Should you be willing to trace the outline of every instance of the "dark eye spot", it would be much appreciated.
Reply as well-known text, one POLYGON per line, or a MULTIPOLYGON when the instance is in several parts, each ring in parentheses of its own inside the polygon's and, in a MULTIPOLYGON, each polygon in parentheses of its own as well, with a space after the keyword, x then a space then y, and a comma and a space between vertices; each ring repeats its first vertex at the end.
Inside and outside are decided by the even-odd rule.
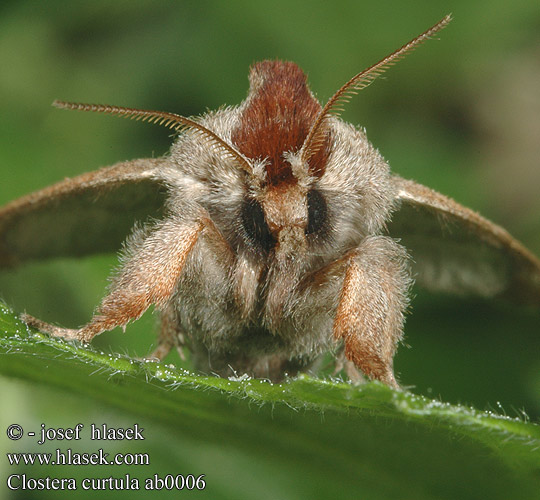
POLYGON ((319 191, 313 189, 307 192, 308 223, 305 231, 307 235, 318 233, 322 229, 325 224, 327 216, 327 207, 326 202, 323 196, 319 191))
POLYGON ((259 202, 252 198, 246 198, 243 203, 241 213, 242 223, 248 238, 251 243, 261 248, 268 253, 275 245, 275 241, 266 222, 263 209, 259 202))

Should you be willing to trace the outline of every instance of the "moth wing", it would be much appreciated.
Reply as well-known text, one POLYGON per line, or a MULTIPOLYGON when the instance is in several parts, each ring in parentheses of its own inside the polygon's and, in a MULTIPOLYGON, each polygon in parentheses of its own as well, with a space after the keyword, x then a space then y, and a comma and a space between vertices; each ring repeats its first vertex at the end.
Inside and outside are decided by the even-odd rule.
POLYGON ((432 290, 462 294, 472 294, 486 297, 505 296, 518 301, 540 305, 540 260, 502 228, 449 198, 422 185, 397 177, 393 177, 397 187, 397 209, 388 228, 390 235, 401 240, 402 244, 409 250, 413 260, 413 270, 418 284, 432 290))
POLYGON ((136 220, 144 220, 150 215, 158 216, 163 207, 166 189, 164 183, 160 178, 160 166, 164 164, 164 159, 143 159, 121 163, 65 180, 11 202, 0 209, 0 267, 12 266, 27 261, 55 257, 81 256, 96 253, 117 251, 136 220))

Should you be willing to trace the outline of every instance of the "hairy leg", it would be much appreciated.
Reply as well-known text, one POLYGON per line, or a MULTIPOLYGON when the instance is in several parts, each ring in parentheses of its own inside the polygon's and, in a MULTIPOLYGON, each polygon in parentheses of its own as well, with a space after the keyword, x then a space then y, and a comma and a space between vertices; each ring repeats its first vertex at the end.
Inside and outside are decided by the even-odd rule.
MULTIPOLYGON (((68 329, 49 324, 28 315, 23 315, 22 319, 30 325, 51 335, 88 342, 96 335, 119 326, 125 327, 129 321, 137 319, 153 304, 159 309, 166 309, 174 293, 185 263, 197 241, 202 235, 214 251, 231 252, 218 230, 210 220, 205 218, 189 223, 172 218, 159 222, 146 236, 137 231, 128 242, 120 271, 113 280, 109 293, 103 300, 89 323, 78 329, 68 329)), ((174 328, 170 323, 172 316, 165 311, 164 323, 157 347, 153 354, 161 359, 169 352, 173 344, 174 328)))
POLYGON ((398 387, 393 371, 393 358, 398 342, 402 336, 405 310, 407 306, 407 294, 411 281, 408 271, 406 250, 390 238, 380 236, 365 238, 360 246, 347 257, 345 274, 339 302, 335 316, 333 332, 335 340, 343 340, 345 348, 345 356, 369 378, 379 380, 393 387, 398 387))

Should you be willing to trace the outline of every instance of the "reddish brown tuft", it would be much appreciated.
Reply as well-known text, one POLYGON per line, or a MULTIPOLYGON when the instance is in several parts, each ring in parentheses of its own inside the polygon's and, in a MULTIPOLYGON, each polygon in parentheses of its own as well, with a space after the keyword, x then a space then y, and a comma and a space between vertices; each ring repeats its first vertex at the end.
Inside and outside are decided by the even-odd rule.
MULTIPOLYGON (((240 126, 232 132, 232 140, 240 152, 250 159, 267 158, 269 163, 267 167, 268 183, 273 185, 296 182, 290 166, 283 158, 284 152, 296 152, 300 149, 322 107, 307 87, 306 76, 295 63, 280 61, 264 61, 255 64, 250 71, 250 89, 247 104, 242 114, 240 126)), ((310 172, 317 177, 323 176, 326 161, 329 153, 327 145, 309 160, 310 172)))

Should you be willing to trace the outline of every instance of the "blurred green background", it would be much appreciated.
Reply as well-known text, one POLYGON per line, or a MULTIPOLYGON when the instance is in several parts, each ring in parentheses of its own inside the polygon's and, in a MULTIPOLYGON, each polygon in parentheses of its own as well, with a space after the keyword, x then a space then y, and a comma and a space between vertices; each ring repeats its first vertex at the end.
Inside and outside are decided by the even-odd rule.
MULTIPOLYGON (((5 0, 0 8, 0 200, 1 204, 62 179, 125 159, 162 155, 172 140, 165 129, 97 115, 60 111, 49 106, 54 99, 111 104, 197 115, 220 106, 238 104, 246 95, 249 64, 268 57, 295 61, 306 71, 313 91, 323 103, 350 76, 377 61, 451 12, 455 20, 434 40, 427 43, 350 102, 343 118, 367 129, 368 136, 398 174, 434 188, 475 209, 506 228, 536 253, 540 254, 540 12, 537 0, 480 0, 385 2, 335 1, 216 2, 141 1, 43 2, 5 0)), ((406 345, 401 347, 394 363, 402 383, 417 394, 513 415, 525 414, 538 423, 540 415, 540 312, 503 303, 433 296, 417 289, 412 312, 406 324, 406 345)), ((14 308, 66 326, 76 326, 87 321, 104 292, 116 256, 100 256, 92 259, 38 264, 0 274, 0 296, 14 308)), ((22 419, 33 423, 48 420, 52 426, 73 425, 79 420, 92 421, 110 410, 49 390, 2 378, 0 426, 22 419)), ((116 332, 101 336, 94 344, 116 352, 143 356, 153 345, 154 318, 149 314, 123 334, 116 332)), ((186 442, 195 463, 204 468, 222 459, 223 449, 186 442)), ((155 438, 162 461, 168 462, 170 450, 155 438)), ((112 414, 107 422, 121 422, 124 417, 112 414)))

